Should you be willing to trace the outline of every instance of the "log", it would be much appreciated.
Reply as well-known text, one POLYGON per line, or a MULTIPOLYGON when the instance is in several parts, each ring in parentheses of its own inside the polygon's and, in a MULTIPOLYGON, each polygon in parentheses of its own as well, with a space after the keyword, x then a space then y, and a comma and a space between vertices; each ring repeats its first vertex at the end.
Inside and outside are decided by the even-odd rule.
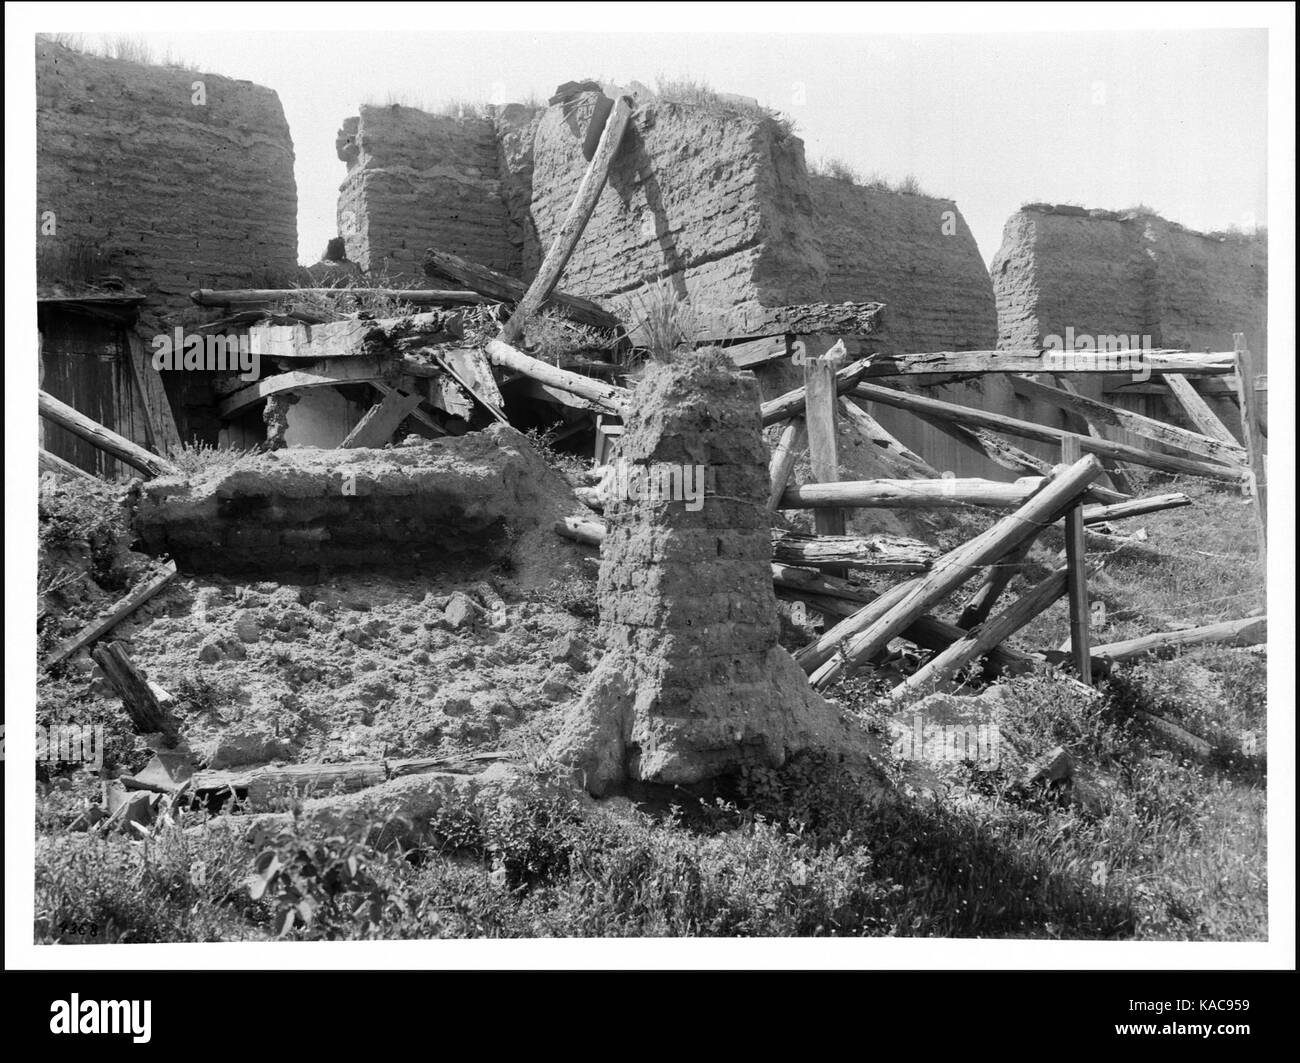
POLYGON ((1155 652, 1214 643, 1227 643, 1235 645, 1248 645, 1267 639, 1267 620, 1264 613, 1243 618, 1177 631, 1149 635, 1119 642, 1092 647, 1091 657, 1112 663, 1130 660, 1155 652))
POLYGON ((923 571, 939 553, 935 548, 917 540, 897 536, 877 535, 864 537, 831 535, 815 536, 773 529, 773 559, 785 563, 817 567, 851 565, 891 571, 923 571))
POLYGON ((1013 551, 986 569, 984 580, 964 608, 958 619, 958 626, 967 631, 974 629, 986 620, 1001 594, 1014 576, 1022 570, 1024 562, 1036 539, 1029 538, 1013 551))
MULTIPOLYGON (((423 267, 426 274, 443 277, 461 284, 498 302, 519 303, 527 290, 527 286, 521 281, 448 252, 431 248, 426 251, 423 267)), ((554 305, 572 320, 598 328, 614 330, 621 326, 618 318, 593 301, 556 291, 550 295, 550 305, 554 305)))
POLYGON ((1006 555, 1062 513, 1103 470, 1095 456, 1089 455, 1063 471, 1013 513, 1001 519, 990 529, 935 561, 928 573, 895 589, 834 628, 795 657, 811 675, 814 686, 821 690, 836 680, 850 664, 873 657, 889 641, 932 606, 970 578, 974 571, 1006 555))
POLYGON ((82 479, 99 483, 103 482, 98 476, 75 465, 41 447, 38 450, 38 465, 41 473, 52 472, 75 479, 82 479))
MULTIPOLYGON (((1087 549, 1083 508, 1082 504, 1075 504, 1067 508, 1064 517, 1064 526, 1069 617, 1074 665, 1081 681, 1087 685, 1092 686, 1091 660, 1088 652, 1090 640, 1090 608, 1087 587, 1087 549)), ((1063 462, 1071 464, 1082 459, 1078 437, 1063 440, 1061 452, 1063 462)))
POLYGON ((770 488, 767 507, 770 514, 776 511, 799 456, 806 444, 807 438, 805 424, 801 418, 796 417, 787 422, 773 451, 770 464, 770 488))
POLYGON ((1009 607, 975 627, 934 657, 891 691, 891 697, 896 699, 908 694, 939 689, 969 667, 992 648, 1000 645, 1045 610, 1067 590, 1067 568, 1058 568, 1028 590, 1009 607))
POLYGON ((165 587, 177 576, 177 567, 174 561, 168 561, 162 572, 139 584, 125 596, 106 614, 89 623, 73 636, 59 644, 43 661, 42 668, 49 669, 80 649, 102 637, 128 616, 165 587))
POLYGON ((1164 380, 1180 406, 1191 421, 1203 434, 1228 445, 1237 445, 1237 440, 1194 387, 1187 377, 1181 374, 1172 373, 1165 375, 1164 380))
POLYGON ((1267 484, 1266 469, 1258 418, 1258 392, 1249 384, 1254 381, 1253 358, 1244 341, 1244 334, 1234 334, 1237 361, 1238 395, 1241 415, 1242 443, 1248 456, 1249 476, 1248 485, 1255 501, 1258 558, 1263 561, 1266 557, 1267 523, 1267 484))
MULTIPOLYGON (((801 386, 762 404, 762 425, 766 427, 803 413, 805 405, 806 387, 801 386)), ((871 362, 869 358, 856 361, 838 371, 835 375, 837 393, 843 393, 856 385, 871 362)))
POLYGON ((1186 495, 1179 492, 1136 499, 1109 505, 1084 506, 1084 524, 1098 524, 1190 505, 1192 500, 1186 495))
POLYGON ((474 292, 449 290, 337 287, 320 288, 254 289, 199 289, 190 293, 191 300, 200 306, 231 308, 235 307, 272 305, 287 299, 300 298, 326 298, 347 295, 365 295, 402 301, 416 307, 433 307, 471 305, 480 305, 488 301, 474 292))
POLYGON ((1140 448, 1103 439, 1092 438, 1052 427, 1040 425, 1004 415, 898 391, 867 383, 859 383, 852 390, 853 395, 922 414, 988 428, 1058 445, 1067 437, 1078 438, 1083 453, 1101 455, 1174 473, 1185 473, 1237 484, 1243 482, 1245 470, 1169 455, 1157 454, 1140 448))
POLYGON ((1040 400, 1081 418, 1089 424, 1104 423, 1185 453, 1226 464, 1239 465, 1246 463, 1245 450, 1235 443, 1231 444, 1148 417, 1141 414, 1053 387, 1024 376, 1011 375, 1012 386, 1021 393, 1040 400))
POLYGON ((317 324, 267 325, 251 327, 249 331, 249 349, 261 358, 318 362, 329 359, 368 358, 384 360, 397 358, 411 350, 420 350, 436 344, 464 343, 462 312, 430 311, 394 318, 379 319, 358 317, 317 324))
POLYGON ((855 403, 841 397, 839 401, 839 410, 873 448, 876 455, 888 466, 907 477, 939 479, 940 473, 891 434, 867 412, 855 403))
POLYGON ((1167 373, 1222 375, 1232 373, 1235 368, 1233 352, 1195 353, 1169 349, 1152 350, 1129 350, 1108 352, 1019 350, 994 350, 877 355, 867 374, 870 378, 905 375, 938 374, 1032 373, 1060 374, 1065 373, 1124 373, 1139 369, 1143 374, 1160 375, 1167 373))
POLYGON ((1134 715, 1149 726, 1154 731, 1181 749, 1202 760, 1207 760, 1212 756, 1214 747, 1209 742, 1161 716, 1142 710, 1136 710, 1134 715))
MULTIPOLYGON (((806 359, 803 366, 805 383, 804 421, 807 429, 811 477, 815 484, 826 485, 839 481, 838 429, 837 406, 838 395, 836 373, 842 365, 843 343, 838 341, 829 351, 817 357, 806 359)), ((846 529, 846 515, 838 506, 818 506, 814 514, 814 529, 819 536, 844 536, 846 529)))
POLYGON ((169 745, 174 743, 176 735, 175 726, 163 709, 153 689, 144 675, 131 661, 120 642, 114 642, 98 647, 92 651, 92 657, 120 697, 137 733, 146 734, 161 732, 166 736, 169 745))
POLYGON ((40 415, 150 477, 180 472, 179 468, 170 461, 152 453, 139 445, 87 417, 67 404, 42 390, 37 390, 40 415))
MULTIPOLYGON (((1113 459, 1102 457, 1102 463, 1108 477, 1116 489, 1130 495, 1135 493, 1134 487, 1122 465, 1113 459)), ((1076 423, 1076 430, 1094 437, 1104 438, 1104 433, 1090 421, 1078 414, 1074 414, 1073 418, 1076 423)), ((1081 393, 1068 376, 1060 375, 1053 378, 1061 390, 1071 395, 1077 396, 1081 393)))
POLYGON ((620 146, 631 115, 631 105, 628 97, 620 96, 615 101, 607 117, 597 145, 572 202, 535 277, 501 331, 500 338, 504 343, 515 343, 523 334, 526 322, 539 311, 554 290, 583 233, 608 179, 609 172, 620 146))
POLYGON ((782 497, 779 509, 817 509, 830 507, 916 509, 954 508, 975 505, 1006 508, 1019 506, 1045 483, 1043 477, 1028 477, 1009 483, 976 478, 949 477, 930 480, 885 479, 804 484, 787 488, 782 497))
POLYGON ((786 336, 773 336, 722 347, 723 353, 730 358, 738 369, 752 369, 789 357, 791 353, 786 336))
POLYGON ((380 402, 371 406, 339 445, 339 449, 368 448, 381 448, 388 443, 399 425, 422 401, 420 395, 389 389, 380 402))
POLYGON ((530 356, 499 340, 488 340, 485 349, 492 364, 511 369, 540 382, 586 399, 600 407, 603 412, 626 418, 630 408, 630 393, 627 389, 557 368, 530 356))
POLYGON ((229 419, 243 410, 275 394, 309 388, 344 384, 382 381, 396 373, 396 363, 366 358, 345 359, 338 358, 325 361, 310 369, 294 370, 265 378, 228 396, 218 404, 217 411, 220 418, 229 419))

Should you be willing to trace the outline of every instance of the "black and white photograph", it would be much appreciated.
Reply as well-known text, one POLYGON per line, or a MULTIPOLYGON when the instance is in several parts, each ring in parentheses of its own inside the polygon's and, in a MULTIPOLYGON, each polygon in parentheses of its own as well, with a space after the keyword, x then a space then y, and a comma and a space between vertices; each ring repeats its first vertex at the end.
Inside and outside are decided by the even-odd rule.
MULTIPOLYGON (((7 4, 6 967, 44 970, 517 967, 582 968, 1294 968, 1294 9, 1291 5, 605 4, 125 5, 7 4)), ((1179 1011, 1153 990, 1113 1018, 1192 1037, 1250 1035, 1249 994, 1179 1011)), ((148 1040, 146 1017, 58 990, 50 1034, 148 1040)))

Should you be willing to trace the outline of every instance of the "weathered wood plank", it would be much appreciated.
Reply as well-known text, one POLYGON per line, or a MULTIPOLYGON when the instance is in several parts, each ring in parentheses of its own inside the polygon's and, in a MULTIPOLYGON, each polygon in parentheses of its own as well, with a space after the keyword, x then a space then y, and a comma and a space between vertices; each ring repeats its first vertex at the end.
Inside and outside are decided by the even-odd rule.
POLYGON ((785 509, 844 507, 849 508, 868 508, 925 509, 962 507, 973 505, 1008 508, 1020 505, 1045 483, 1042 477, 1028 477, 1009 483, 976 478, 941 478, 924 480, 884 479, 805 484, 786 488, 778 508, 785 509))
MULTIPOLYGON (((815 484, 834 484, 839 478, 838 427, 838 395, 836 373, 842 367, 844 348, 842 342, 837 342, 830 350, 804 361, 805 392, 804 421, 807 428, 811 478, 815 484)), ((821 505, 814 512, 814 529, 821 536, 843 536, 846 530, 846 515, 840 507, 821 505)))
POLYGON ((1176 631, 1154 634, 1092 647, 1091 657, 1114 663, 1138 658, 1149 653, 1215 643, 1228 643, 1245 646, 1264 641, 1267 636, 1267 617, 1262 614, 1244 618, 1176 631))
POLYGON ((775 512, 788 483, 799 456, 807 442, 806 429, 802 419, 796 417, 787 422, 772 453, 770 464, 770 488, 767 507, 770 512, 775 512))
POLYGON ((168 561, 162 572, 141 583, 115 604, 109 612, 85 625, 81 630, 55 647, 41 664, 42 669, 49 669, 80 649, 102 637, 133 612, 169 584, 177 575, 178 570, 174 561, 168 561))
MULTIPOLYGON (((1120 462, 1108 457, 1102 457, 1102 464, 1111 483, 1117 490, 1131 495, 1136 493, 1132 483, 1120 462)), ((1104 438, 1104 434, 1094 423, 1077 413, 1072 415, 1076 431, 1093 437, 1104 438)), ((1069 376, 1061 374, 1053 378, 1061 390, 1071 395, 1077 396, 1081 394, 1069 376)))
POLYGON ((175 737, 175 725, 163 709, 153 687, 130 659, 120 642, 113 642, 103 646, 98 646, 92 652, 92 657, 102 670, 106 678, 120 697, 137 733, 146 734, 161 732, 170 738, 175 737))
POLYGON ((151 477, 180 471, 170 460, 154 454, 130 440, 96 422, 43 390, 38 390, 38 406, 40 415, 151 477))
POLYGON ((218 406, 218 416, 228 418, 274 394, 315 387, 334 386, 343 383, 356 383, 382 381, 394 375, 398 365, 391 361, 381 362, 374 359, 333 358, 309 369, 294 370, 263 379, 226 397, 218 406))
POLYGON ((146 415, 150 444, 159 453, 165 455, 174 447, 178 447, 181 441, 175 418, 163 383, 149 356, 145 351, 142 338, 134 331, 127 331, 128 358, 137 392, 146 415))
POLYGON ((1153 351, 1129 350, 1107 352, 1015 350, 992 350, 953 352, 937 352, 876 356, 867 375, 873 377, 926 374, 1038 373, 1115 373, 1138 372, 1142 374, 1162 375, 1168 373, 1223 375, 1234 371, 1232 352, 1198 353, 1162 349, 1153 351))
POLYGON ((1185 375, 1172 373, 1165 375, 1164 380, 1177 401, 1188 417, 1202 433, 1227 445, 1238 446, 1236 438, 1213 411, 1185 375))
POLYGON ((390 441, 394 432, 404 419, 414 411, 421 401, 421 396, 391 388, 383 396, 381 401, 371 406, 339 445, 339 449, 370 448, 383 447, 390 441))
POLYGON ((840 397, 839 408, 848 422, 852 424, 867 443, 872 446, 874 454, 887 466, 895 471, 914 478, 940 479, 940 473, 890 433, 864 409, 848 399, 840 397))
POLYGON ((917 540, 887 535, 859 536, 835 535, 808 535, 773 528, 772 537, 772 558, 781 563, 816 567, 849 565, 891 571, 924 571, 939 553, 935 548, 917 540))

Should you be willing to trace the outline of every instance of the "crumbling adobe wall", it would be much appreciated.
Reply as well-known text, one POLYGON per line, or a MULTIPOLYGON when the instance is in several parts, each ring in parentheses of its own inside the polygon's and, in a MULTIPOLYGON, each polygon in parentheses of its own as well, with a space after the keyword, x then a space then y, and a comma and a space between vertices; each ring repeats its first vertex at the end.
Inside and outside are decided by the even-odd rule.
POLYGON ((93 247, 105 271, 148 297, 139 322, 147 332, 203 316, 187 297, 197 287, 255 287, 292 278, 297 268, 297 206, 293 145, 277 93, 252 83, 199 72, 88 55, 45 40, 36 41, 38 225, 45 211, 54 212, 55 235, 37 235, 43 245, 57 240, 70 250, 80 243, 93 247))
POLYGON ((564 573, 570 551, 554 536, 553 525, 573 510, 572 492, 520 433, 501 424, 484 431, 381 450, 296 448, 242 458, 232 466, 215 467, 192 476, 163 476, 146 483, 136 517, 136 527, 150 552, 170 554, 186 572, 281 573, 318 567, 385 568, 412 565, 440 567, 466 560, 510 560, 521 585, 544 583, 564 573))
MULTIPOLYGON (((724 307, 746 304, 779 305, 819 301, 825 285, 827 265, 814 228, 801 141, 784 130, 777 121, 755 110, 652 101, 635 108, 607 184, 565 273, 564 289, 593 298, 607 298, 637 289, 647 281, 669 276, 681 295, 689 295, 697 305, 724 307)), ((543 247, 549 245, 570 206, 588 163, 582 149, 601 94, 592 91, 546 111, 537 127, 531 212, 543 247)))
MULTIPOLYGON (((338 200, 339 231, 345 242, 347 257, 375 277, 414 279, 423 277, 423 251, 432 245, 511 275, 520 274, 524 240, 520 222, 508 208, 494 121, 487 117, 434 115, 409 106, 361 106, 358 116, 346 119, 337 139, 338 155, 349 167, 338 200)), ((512 173, 511 192, 518 182, 512 173)))
POLYGON ((880 331, 871 337, 870 347, 891 354, 951 350, 988 350, 996 345, 998 321, 992 282, 967 223, 953 200, 872 189, 829 177, 809 177, 818 233, 829 266, 823 296, 829 302, 878 301, 887 304, 880 331))
POLYGON ((644 476, 664 468, 703 467, 713 484, 697 509, 684 500, 608 499, 598 589, 606 652, 583 696, 568 711, 564 728, 551 750, 551 758, 571 769, 591 793, 601 795, 630 782, 693 785, 757 764, 779 766, 792 752, 812 747, 861 756, 868 746, 808 684, 801 670, 777 642, 778 624, 770 571, 767 453, 762 436, 757 388, 752 375, 737 373, 724 355, 701 353, 673 364, 652 366, 638 386, 621 448, 621 457, 644 476))
POLYGON ((1266 344, 1267 245, 1265 237, 1201 234, 1146 212, 1117 212, 1034 205, 1023 208, 1009 219, 991 271, 997 300, 1000 347, 1037 349, 1048 335, 1064 336, 1067 328, 1092 336, 1127 335, 1150 336, 1153 347, 1232 350, 1234 332, 1244 332, 1251 350, 1265 356, 1266 344))

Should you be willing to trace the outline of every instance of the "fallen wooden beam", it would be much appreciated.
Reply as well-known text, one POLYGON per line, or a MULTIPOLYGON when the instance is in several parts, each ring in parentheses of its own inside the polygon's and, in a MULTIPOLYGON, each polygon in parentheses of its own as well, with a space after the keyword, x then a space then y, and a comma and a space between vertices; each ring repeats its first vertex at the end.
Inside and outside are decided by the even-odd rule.
POLYGON ((151 452, 91 419, 43 390, 37 390, 40 415, 116 458, 152 477, 181 471, 174 463, 151 452))
POLYGON ((1181 493, 1170 493, 1161 495, 1139 498, 1108 505, 1084 506, 1084 524, 1098 524, 1190 505, 1192 500, 1186 495, 1181 493))
POLYGON ((548 385, 579 396, 599 406, 603 412, 626 418, 630 405, 630 392, 625 388, 557 368, 524 353, 499 340, 487 341, 485 349, 492 364, 508 368, 548 385))
POLYGON ((965 605, 958 619, 958 626, 966 631, 974 629, 987 619, 1000 596, 1010 582, 1023 568, 1024 562, 1034 543, 1035 538, 1028 538, 1014 550, 986 568, 983 582, 965 605))
POLYGON ((451 290, 339 287, 326 288, 250 289, 200 289, 190 293, 191 300, 202 307, 232 307, 273 305, 287 299, 298 298, 326 298, 361 295, 402 301, 416 307, 429 307, 479 305, 487 301, 478 293, 451 290))
POLYGON ((1131 350, 1104 352, 1077 351, 995 350, 952 352, 937 352, 876 356, 867 375, 872 378, 887 376, 933 374, 1036 373, 1058 374, 1065 373, 1131 373, 1157 375, 1168 373, 1225 375, 1234 371, 1233 352, 1199 353, 1164 349, 1155 351, 1131 350))
POLYGON ((1175 448, 1189 454, 1226 464, 1240 465, 1246 462, 1246 450, 1234 442, 1230 444, 1131 411, 1050 386, 1025 376, 1011 375, 1013 386, 1017 391, 1029 397, 1038 399, 1067 412, 1075 414, 1089 423, 1104 423, 1165 446, 1175 448))
POLYGON ((787 488, 781 499, 779 509, 860 508, 929 509, 962 507, 974 505, 1005 508, 1019 506, 1045 483, 1043 477, 1026 477, 1011 483, 975 478, 941 478, 935 479, 882 479, 804 484, 787 488))
POLYGON ((792 353, 786 336, 773 336, 734 344, 721 348, 722 352, 729 357, 738 369, 751 369, 790 357, 792 353))
POLYGON ((387 444, 402 421, 416 409, 422 400, 419 394, 405 393, 396 389, 389 389, 380 402, 371 406, 339 445, 339 449, 370 448, 381 448, 387 444))
MULTIPOLYGON (((1130 495, 1136 493, 1130 480, 1121 463, 1103 456, 1102 463, 1108 478, 1116 489, 1130 495)), ((1074 430, 1095 437, 1104 437, 1104 433, 1091 421, 1077 413, 1068 414, 1075 423, 1074 430)), ((1064 374, 1053 377, 1058 387, 1067 394, 1077 396, 1081 394, 1069 376, 1064 374)))
POLYGON ((352 318, 318 324, 267 325, 251 327, 248 334, 250 351, 260 357, 278 360, 296 359, 317 362, 333 359, 366 358, 390 360, 435 344, 464 342, 462 312, 433 311, 386 319, 352 318))
POLYGON ((1094 455, 1089 455, 1064 470, 1014 512, 1001 519, 988 530, 935 561, 927 573, 891 591, 823 635, 818 641, 800 651, 795 658, 811 675, 812 684, 821 690, 836 680, 850 665, 873 657, 891 638, 972 576, 979 569, 1006 555, 1048 523, 1054 521, 1103 470, 1094 455))
POLYGON ((597 145, 572 202, 532 282, 501 331, 500 338, 504 343, 514 343, 522 336, 527 321, 538 312, 554 290, 593 212, 607 181, 610 169, 619 149, 632 112, 630 100, 625 96, 618 96, 607 117, 597 145))
MULTIPOLYGON (((518 303, 527 291, 527 285, 521 281, 445 251, 431 248, 426 251, 423 266, 426 274, 443 277, 461 284, 496 301, 518 303)), ((577 322, 604 329, 616 329, 621 326, 618 318, 593 301, 553 290, 548 303, 557 307, 568 317, 577 322)))
POLYGON ((1103 439, 1093 438, 995 413, 927 397, 897 391, 868 383, 859 383, 851 391, 855 396, 938 418, 947 418, 958 423, 975 425, 1058 445, 1065 439, 1071 437, 1079 440, 1082 451, 1086 454, 1101 455, 1174 473, 1187 473, 1240 485, 1246 473, 1244 469, 1169 455, 1157 454, 1144 449, 1103 439))
POLYGON ((1027 591, 1010 606, 979 624, 934 657, 891 691, 891 697, 896 699, 907 694, 938 689, 958 676, 994 647, 999 646, 1041 613, 1066 592, 1067 569, 1063 567, 1055 570, 1027 591))
POLYGON ((160 732, 174 741, 176 731, 174 723, 163 709, 153 687, 130 659, 120 642, 113 642, 103 646, 98 646, 92 652, 92 657, 120 697, 137 734, 148 734, 160 732))
POLYGON ((873 449, 873 453, 888 467, 911 478, 940 478, 940 472, 930 465, 920 456, 904 445, 867 412, 855 403, 841 396, 838 407, 848 422, 854 426, 862 437, 873 449))
POLYGON ((917 540, 887 535, 858 536, 838 535, 809 535, 773 529, 773 560, 784 563, 817 567, 850 565, 890 571, 924 571, 939 553, 935 548, 917 540))
POLYGON ((103 482, 98 476, 75 465, 41 447, 38 451, 38 465, 41 473, 51 472, 63 475, 75 479, 82 479, 99 483, 103 482))
POLYGON ((772 453, 770 464, 770 487, 767 507, 770 514, 775 512, 800 454, 806 445, 807 440, 805 424, 801 418, 795 417, 786 423, 777 444, 772 453))
POLYGON ((177 567, 174 561, 168 561, 161 572, 136 586, 107 613, 84 626, 81 630, 54 648, 41 664, 42 669, 49 669, 80 649, 102 637, 171 582, 177 575, 177 567))
POLYGON ((1154 634, 1118 642, 1092 647, 1090 656, 1113 663, 1135 659, 1149 653, 1214 643, 1226 643, 1236 645, 1248 645, 1265 640, 1267 635, 1267 617, 1260 614, 1244 618, 1177 631, 1154 634))
POLYGON ((1164 381, 1184 412, 1202 433, 1227 445, 1237 446, 1237 440, 1230 431, 1213 411, 1205 400, 1184 375, 1171 373, 1165 375, 1164 381))
POLYGON ((509 425, 509 420, 504 411, 504 400, 483 351, 477 348, 457 348, 441 350, 432 349, 429 353, 447 372, 454 379, 501 423, 509 425))
MULTIPOLYGON (((797 415, 803 415, 807 390, 806 386, 801 386, 761 404, 762 424, 766 427, 797 415)), ((842 393, 857 385, 870 363, 870 359, 862 359, 852 363, 837 371, 835 375, 835 384, 837 393, 842 393)))

